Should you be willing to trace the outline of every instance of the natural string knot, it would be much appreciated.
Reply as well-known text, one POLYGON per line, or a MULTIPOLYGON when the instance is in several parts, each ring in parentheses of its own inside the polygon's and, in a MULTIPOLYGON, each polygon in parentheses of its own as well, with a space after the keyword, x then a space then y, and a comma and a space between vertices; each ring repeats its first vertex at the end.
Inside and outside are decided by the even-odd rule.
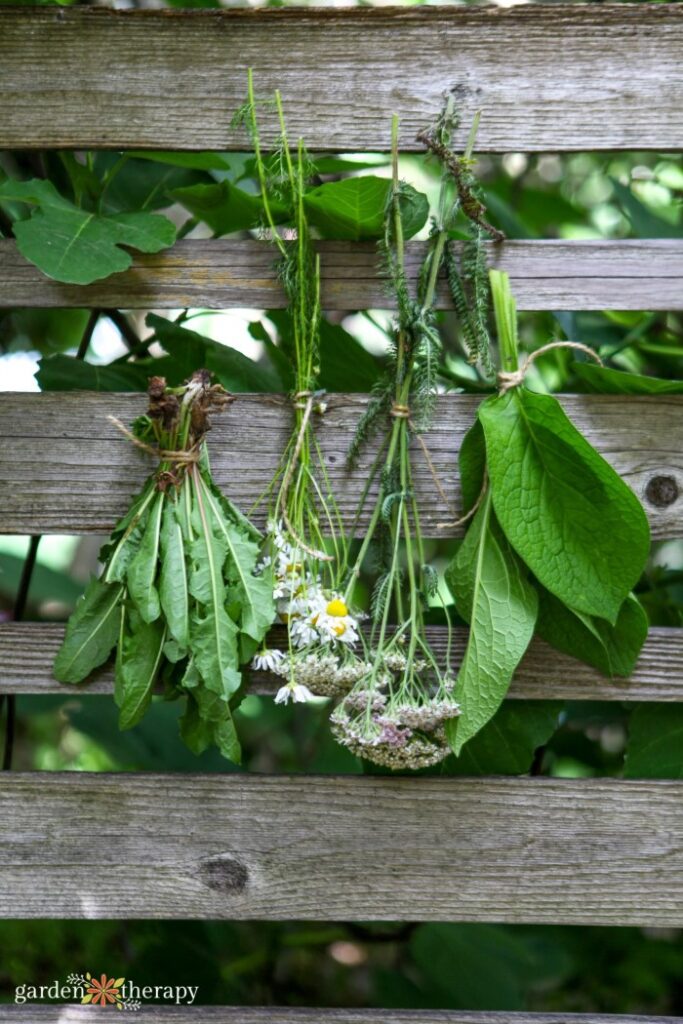
POLYGON ((411 413, 408 406, 394 402, 391 407, 390 414, 392 417, 404 419, 410 419, 411 413))
POLYGON ((314 392, 307 390, 302 390, 295 393, 292 397, 292 403, 294 408, 298 410, 303 410, 305 415, 310 415, 310 410, 321 416, 327 411, 327 404, 324 399, 326 393, 325 390, 318 390, 314 392))
POLYGON ((146 443, 137 438, 118 418, 108 414, 107 419, 116 426, 119 431, 133 444, 141 450, 153 456, 161 462, 167 461, 177 464, 191 464, 196 463, 201 459, 198 444, 187 450, 167 450, 146 443))
POLYGON ((551 350, 559 348, 571 348, 583 352, 603 367, 603 362, 599 355, 591 348, 581 343, 570 341, 553 341, 528 354, 519 368, 513 371, 502 371, 498 373, 497 378, 499 389, 499 395, 504 395, 509 391, 523 384, 527 372, 536 359, 551 350))
POLYGON ((295 409, 305 410, 309 402, 313 398, 313 393, 309 390, 302 390, 293 394, 293 405, 295 409))

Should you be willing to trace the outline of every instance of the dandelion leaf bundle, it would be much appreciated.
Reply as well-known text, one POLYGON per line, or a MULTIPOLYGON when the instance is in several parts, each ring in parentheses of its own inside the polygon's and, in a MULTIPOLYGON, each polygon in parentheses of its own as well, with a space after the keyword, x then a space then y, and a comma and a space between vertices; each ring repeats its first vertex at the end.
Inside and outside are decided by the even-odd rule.
POLYGON ((210 413, 221 409, 231 400, 219 385, 211 385, 209 373, 199 370, 181 388, 167 388, 163 378, 151 378, 149 413, 135 422, 132 440, 158 457, 160 462, 100 553, 103 567, 100 577, 91 581, 67 625, 66 636, 54 664, 54 676, 63 683, 80 683, 115 651, 115 699, 120 710, 120 728, 130 728, 142 719, 160 681, 168 698, 185 697, 188 705, 181 721, 181 736, 197 754, 213 743, 231 760, 238 761, 241 753, 232 714, 242 685, 241 665, 250 658, 274 620, 273 588, 267 570, 257 568, 259 533, 220 492, 212 480, 204 441, 210 413))

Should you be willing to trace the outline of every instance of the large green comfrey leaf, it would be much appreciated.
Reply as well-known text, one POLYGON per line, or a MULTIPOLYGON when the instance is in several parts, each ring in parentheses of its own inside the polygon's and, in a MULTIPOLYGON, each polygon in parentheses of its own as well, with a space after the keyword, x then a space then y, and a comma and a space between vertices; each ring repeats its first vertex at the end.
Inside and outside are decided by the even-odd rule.
POLYGON ((484 434, 481 424, 477 418, 464 436, 458 456, 461 486, 462 505, 463 513, 468 513, 475 505, 482 491, 486 473, 486 451, 484 434))
POLYGON ((13 229, 19 251, 48 276, 63 282, 83 285, 129 268, 133 257, 122 246, 130 247, 148 253, 155 253, 171 245, 176 238, 176 228, 166 217, 142 211, 104 215, 81 209, 62 197, 48 180, 17 181, 9 179, 0 184, 0 202, 13 200, 29 204, 36 207, 29 219, 14 221, 13 229))
POLYGON ((488 470, 495 514, 510 543, 543 585, 571 608, 615 622, 622 604, 642 573, 649 550, 649 526, 638 498, 573 425, 553 396, 536 394, 518 386, 507 394, 487 399, 479 408, 479 417, 485 432, 488 470))
POLYGON ((54 662, 54 676, 61 683, 77 683, 83 680, 91 671, 105 662, 117 642, 120 620, 120 605, 124 589, 120 583, 108 584, 98 579, 92 579, 78 603, 67 625, 65 638, 54 662))
POLYGON ((455 753, 491 719, 502 702, 514 673, 533 635, 537 612, 537 595, 531 584, 525 579, 523 566, 506 540, 495 519, 490 491, 487 492, 462 544, 447 571, 447 582, 455 598, 458 611, 471 625, 466 649, 456 682, 455 697, 461 707, 461 716, 447 724, 448 739, 455 753))
POLYGON ((615 625, 611 624, 604 619, 571 610, 539 584, 539 613, 536 629, 539 636, 558 650, 593 666, 607 676, 629 676, 633 670, 648 632, 648 619, 644 609, 634 595, 629 595, 621 607, 615 625))

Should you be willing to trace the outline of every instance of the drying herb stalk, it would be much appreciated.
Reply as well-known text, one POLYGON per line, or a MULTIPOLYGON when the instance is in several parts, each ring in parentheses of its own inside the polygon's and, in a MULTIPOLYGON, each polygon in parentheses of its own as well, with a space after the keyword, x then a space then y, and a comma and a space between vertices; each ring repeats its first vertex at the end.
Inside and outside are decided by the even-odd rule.
POLYGON ((279 254, 278 270, 287 296, 292 336, 284 340, 283 349, 290 362, 293 385, 290 401, 293 414, 292 430, 278 470, 267 492, 271 503, 265 565, 271 570, 279 620, 286 624, 287 641, 285 650, 262 647, 254 659, 253 668, 273 671, 285 680, 275 698, 278 703, 304 702, 315 696, 333 696, 347 691, 366 666, 356 650, 362 646, 357 615, 353 614, 340 585, 346 570, 347 544, 322 455, 317 441, 314 420, 321 421, 328 404, 317 383, 320 370, 320 268, 305 210, 304 198, 310 166, 302 139, 293 150, 289 143, 280 95, 274 94, 280 127, 280 145, 274 160, 265 161, 261 150, 253 82, 250 72, 248 102, 242 113, 251 132, 268 233, 279 254), (283 236, 271 213, 275 203, 290 209, 289 237, 283 236))
POLYGON ((441 346, 432 302, 446 237, 447 222, 435 226, 415 301, 411 298, 404 267, 404 237, 401 207, 402 184, 398 172, 397 122, 394 118, 392 143, 393 161, 393 187, 386 213, 383 250, 398 305, 388 372, 359 426, 351 457, 355 458, 372 425, 378 425, 382 413, 386 418, 386 453, 381 464, 376 463, 369 482, 378 482, 378 495, 371 512, 369 524, 346 586, 349 599, 369 553, 373 556, 377 572, 372 596, 369 668, 330 716, 335 737, 351 751, 382 766, 398 769, 426 767, 440 762, 449 752, 444 725, 458 716, 459 708, 452 696, 454 678, 439 663, 428 642, 425 629, 425 611, 430 605, 442 607, 447 620, 446 604, 435 569, 427 563, 413 476, 410 441, 428 424, 436 392, 436 375, 441 346))

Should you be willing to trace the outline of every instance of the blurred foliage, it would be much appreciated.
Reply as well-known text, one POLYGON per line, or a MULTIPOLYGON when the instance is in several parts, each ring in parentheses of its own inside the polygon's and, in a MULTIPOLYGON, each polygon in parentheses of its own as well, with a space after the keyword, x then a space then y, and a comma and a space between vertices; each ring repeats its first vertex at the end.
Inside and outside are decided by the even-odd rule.
MULTIPOLYGON (((466 925, 350 925, 111 922, 0 922, 0 995, 7 1000, 19 983, 45 984, 76 970, 105 969, 145 984, 199 984, 201 1003, 365 1006, 683 1014, 683 933, 668 931, 466 925)), ((141 390, 151 370, 178 382, 201 363, 232 391, 279 391, 290 387, 280 349, 291 327, 282 311, 244 311, 240 320, 198 311, 102 311, 84 364, 75 360, 89 318, 86 310, 0 310, 0 369, 23 387, 31 386, 30 375, 14 376, 15 360, 41 360, 37 381, 43 389, 141 390)), ((586 154, 483 157, 477 163, 493 222, 513 238, 670 238, 682 235, 683 169, 679 158, 662 154, 586 154)), ((458 762, 450 758, 440 770, 447 774, 526 773, 566 777, 681 777, 683 717, 675 706, 553 702, 539 704, 510 701, 458 762)), ((122 161, 114 154, 15 153, 0 155, 3 174, 20 179, 47 178, 70 203, 98 203, 108 216, 143 209, 166 215, 184 236, 202 237, 234 228, 244 238, 246 211, 258 206, 249 154, 135 154, 122 161)), ((55 697, 23 697, 19 700, 16 768, 45 770, 233 772, 235 768, 212 752, 195 759, 178 739, 178 708, 159 698, 141 725, 121 734, 112 698, 82 695, 75 688, 55 697)), ((647 312, 546 312, 521 315, 521 345, 531 350, 558 336, 581 340, 597 349, 610 368, 635 374, 667 382, 683 379, 683 315, 647 312)), ((361 764, 331 740, 326 724, 327 706, 280 707, 265 697, 249 696, 238 711, 247 771, 361 772, 361 764)), ((329 317, 322 327, 322 383, 327 390, 368 391, 382 369, 384 311, 351 311, 348 317, 329 317)), ((27 618, 52 620, 66 617, 94 564, 96 548, 82 541, 69 571, 53 567, 41 553, 29 595, 27 618)), ((653 624, 683 627, 683 545, 657 543, 638 591, 653 624)), ((532 388, 580 392, 597 386, 594 376, 565 351, 553 351, 538 361, 529 376, 532 388)), ((467 362, 453 313, 440 315, 448 386, 479 392, 483 385, 467 362)), ((355 170, 386 178, 386 160, 316 156, 316 188, 355 170)), ((0 616, 11 617, 22 561, 0 539, 0 616)), ((436 170, 421 157, 402 159, 404 175, 433 202, 437 186, 436 170)), ((12 218, 29 216, 20 205, 0 202, 0 233, 10 235, 12 218)), ((442 566, 453 551, 453 542, 431 541, 429 556, 442 566)), ((185 1, 171 6, 218 6, 218 0, 185 1)))

